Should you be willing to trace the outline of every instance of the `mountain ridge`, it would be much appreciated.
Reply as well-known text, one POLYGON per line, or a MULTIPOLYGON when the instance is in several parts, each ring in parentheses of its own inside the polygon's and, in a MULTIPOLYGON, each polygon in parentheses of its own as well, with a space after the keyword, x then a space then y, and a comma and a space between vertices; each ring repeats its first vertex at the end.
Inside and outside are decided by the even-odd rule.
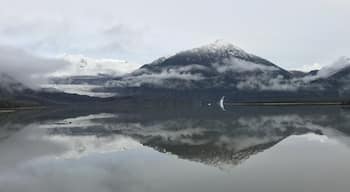
MULTIPOLYGON (((171 99, 188 100, 209 99, 217 99, 224 95, 236 102, 267 102, 296 101, 300 102, 305 101, 323 101, 346 100, 350 95, 350 89, 347 85, 350 80, 350 59, 343 57, 332 66, 318 70, 308 72, 294 71, 288 71, 266 59, 247 52, 232 44, 219 41, 196 48, 181 51, 171 56, 159 58, 150 63, 146 64, 131 72, 123 75, 88 75, 76 76, 53 79, 51 81, 58 84, 91 85, 91 92, 98 93, 102 93, 106 95, 131 96, 153 99, 164 98, 164 100, 171 99)), ((46 91, 39 93, 53 96, 55 93, 46 91)), ((31 95, 35 94, 30 91, 26 91, 31 95)), ((78 102, 79 99, 72 99, 78 102)), ((76 98, 80 97, 76 94, 76 98)))
POLYGON ((237 89, 247 86, 255 87, 259 88, 264 87, 263 89, 268 88, 267 85, 276 83, 272 81, 284 81, 292 78, 292 74, 278 66, 267 60, 249 53, 231 44, 224 44, 215 42, 198 48, 182 51, 166 58, 162 57, 149 64, 144 65, 138 69, 126 75, 116 78, 112 81, 108 82, 108 87, 140 87, 161 88, 184 89, 210 89, 214 88, 237 89), (248 82, 248 85, 244 82, 247 78, 254 76, 259 77, 259 82, 248 82))

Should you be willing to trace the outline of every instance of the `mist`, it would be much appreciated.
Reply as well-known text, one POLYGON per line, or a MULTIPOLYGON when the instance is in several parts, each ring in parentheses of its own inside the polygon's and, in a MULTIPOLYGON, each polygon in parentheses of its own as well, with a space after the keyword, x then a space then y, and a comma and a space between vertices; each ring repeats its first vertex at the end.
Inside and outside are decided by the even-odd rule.
POLYGON ((0 73, 8 74, 9 75, 27 86, 31 88, 38 88, 40 84, 46 83, 48 79, 48 74, 56 71, 69 65, 70 64, 62 59, 48 58, 33 55, 24 51, 20 49, 15 48, 6 46, 0 46, 0 73))

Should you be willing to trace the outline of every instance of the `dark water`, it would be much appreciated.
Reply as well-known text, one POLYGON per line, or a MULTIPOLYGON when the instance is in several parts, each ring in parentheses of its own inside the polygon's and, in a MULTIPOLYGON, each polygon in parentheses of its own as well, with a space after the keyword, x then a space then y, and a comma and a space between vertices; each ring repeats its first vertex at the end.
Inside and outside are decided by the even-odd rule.
POLYGON ((69 109, 56 109, 37 111, 26 111, 0 114, 0 191, 9 192, 52 192, 78 191, 83 192, 127 192, 131 191, 170 192, 192 191, 205 192, 237 191, 242 192, 294 192, 298 191, 317 192, 348 192, 350 188, 350 110, 338 107, 240 107, 223 111, 214 107, 208 108, 154 109, 138 110, 96 109, 73 110, 69 109))

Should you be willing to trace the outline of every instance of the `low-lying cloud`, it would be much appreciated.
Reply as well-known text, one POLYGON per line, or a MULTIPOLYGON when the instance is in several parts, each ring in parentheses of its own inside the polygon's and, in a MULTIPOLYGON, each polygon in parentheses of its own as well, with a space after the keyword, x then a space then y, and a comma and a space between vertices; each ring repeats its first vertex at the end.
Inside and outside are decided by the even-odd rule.
POLYGON ((324 67, 319 70, 317 74, 317 78, 326 78, 345 68, 350 66, 350 58, 346 57, 341 57, 335 62, 331 65, 324 67))
POLYGON ((206 66, 195 64, 177 67, 167 68, 161 68, 161 71, 150 70, 146 68, 142 68, 132 73, 126 75, 117 80, 110 81, 105 85, 108 87, 141 87, 145 85, 149 85, 161 88, 198 88, 197 85, 204 86, 208 88, 236 88, 242 90, 247 90, 294 91, 298 90, 298 84, 292 80, 286 79, 281 75, 277 75, 273 74, 279 70, 281 70, 274 66, 267 66, 234 58, 226 59, 219 63, 214 63, 208 66, 206 66), (229 79, 222 80, 221 77, 229 77, 229 79))
POLYGON ((33 88, 37 88, 39 84, 45 83, 47 79, 46 79, 45 75, 53 72, 70 64, 62 59, 48 58, 41 57, 30 54, 22 50, 10 47, 4 46, 0 46, 0 72, 7 74, 13 77, 24 84, 33 88))
POLYGON ((225 59, 220 63, 215 63, 211 65, 220 73, 228 72, 231 71, 239 73, 243 72, 254 71, 274 71, 279 70, 278 68, 271 66, 267 66, 259 64, 256 64, 252 62, 243 60, 241 59, 233 58, 229 58, 231 59, 225 59))
POLYGON ((18 81, 31 88, 38 88, 49 83, 49 79, 53 77, 65 77, 91 75, 89 76, 104 75, 109 75, 116 76, 121 75, 136 69, 139 65, 132 63, 128 63, 127 61, 110 59, 97 59, 86 57, 82 55, 67 55, 56 57, 50 57, 52 58, 38 56, 27 52, 23 50, 7 46, 0 46, 0 73, 10 75, 14 80, 18 81))
POLYGON ((140 69, 136 71, 130 75, 127 75, 118 80, 109 81, 106 85, 109 87, 140 87, 144 85, 149 85, 166 88, 178 88, 179 85, 174 82, 168 84, 168 81, 174 80, 181 81, 182 87, 186 87, 190 86, 190 81, 197 81, 205 79, 200 73, 191 73, 190 71, 194 69, 199 69, 198 65, 194 65, 192 66, 187 66, 176 68, 164 70, 156 73, 149 71, 146 69, 140 69))
POLYGON ((237 84, 237 88, 241 90, 252 90, 273 91, 294 91, 298 90, 299 86, 299 84, 298 84, 292 80, 287 80, 285 79, 281 76, 277 76, 276 78, 272 78, 264 76, 259 76, 261 77, 249 77, 243 81, 241 81, 237 84))
POLYGON ((138 65, 133 63, 130 63, 124 60, 108 59, 97 59, 80 55, 66 55, 62 58, 71 65, 67 65, 56 71, 50 75, 57 77, 82 76, 92 76, 103 75, 118 76, 129 72, 133 70, 137 69, 138 65))

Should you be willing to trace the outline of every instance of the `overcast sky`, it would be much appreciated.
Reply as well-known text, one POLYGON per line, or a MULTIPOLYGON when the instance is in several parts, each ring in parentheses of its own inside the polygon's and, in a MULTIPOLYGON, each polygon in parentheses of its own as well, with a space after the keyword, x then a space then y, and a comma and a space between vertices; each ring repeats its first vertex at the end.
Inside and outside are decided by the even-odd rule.
POLYGON ((89 57, 98 58, 122 59, 142 64, 149 62, 159 57, 172 54, 178 51, 210 43, 218 39, 224 39, 249 52, 263 57, 270 60, 279 65, 288 69, 302 68, 308 66, 327 65, 341 56, 350 56, 350 26, 348 21, 350 17, 350 0, 344 0, 228 0, 103 0, 0 0, 0 45, 24 50, 32 54, 48 57, 54 57, 64 54, 82 54, 89 57))

